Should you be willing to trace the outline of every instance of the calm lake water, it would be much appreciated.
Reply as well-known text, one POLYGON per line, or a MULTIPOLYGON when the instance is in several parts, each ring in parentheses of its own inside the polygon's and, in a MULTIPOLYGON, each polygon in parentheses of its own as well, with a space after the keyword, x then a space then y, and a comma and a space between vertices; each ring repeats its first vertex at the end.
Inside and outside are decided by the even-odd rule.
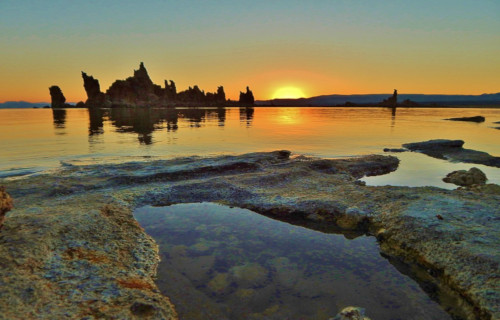
MULTIPOLYGON (((330 158, 379 153, 386 147, 396 148, 405 143, 439 138, 464 140, 466 148, 484 151, 500 157, 500 130, 494 128, 500 125, 493 122, 500 121, 500 109, 473 109, 465 108, 443 109, 398 109, 395 115, 387 108, 259 108, 254 109, 234 108, 219 109, 215 108, 145 109, 119 109, 99 110, 90 113, 85 109, 52 110, 48 109, 0 109, 0 177, 20 176, 58 167, 62 163, 80 164, 137 161, 195 155, 207 156, 287 149, 296 154, 330 158), (444 121, 446 117, 484 115, 487 121, 481 124, 464 122, 444 121)), ((452 189, 456 186, 444 183, 440 180, 451 171, 476 166, 485 172, 491 182, 500 183, 500 169, 468 164, 456 164, 415 153, 395 154, 401 161, 400 168, 395 172, 385 176, 366 178, 367 184, 378 185, 388 184, 414 186, 431 185, 452 189)))
MULTIPOLYGON (((319 232, 271 219, 248 210, 207 203, 193 204, 180 204, 167 207, 144 207, 136 210, 134 216, 159 245, 161 258, 157 282, 159 289, 170 297, 182 319, 328 319, 348 305, 363 306, 371 319, 413 319, 440 320, 453 319, 443 310, 447 308, 457 319, 463 319, 452 306, 441 306, 430 298, 413 279, 402 274, 387 260, 380 255, 375 238, 363 236, 350 240, 341 235, 319 232)), ((434 294, 436 301, 446 304, 451 299, 438 292, 434 294)))

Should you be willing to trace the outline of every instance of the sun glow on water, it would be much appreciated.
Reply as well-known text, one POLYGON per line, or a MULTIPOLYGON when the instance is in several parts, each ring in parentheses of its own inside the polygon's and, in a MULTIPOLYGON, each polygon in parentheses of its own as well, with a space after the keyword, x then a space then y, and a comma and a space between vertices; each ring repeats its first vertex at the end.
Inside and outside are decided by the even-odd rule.
POLYGON ((274 92, 272 99, 294 99, 301 98, 305 97, 305 96, 304 92, 300 89, 296 87, 281 87, 274 92))

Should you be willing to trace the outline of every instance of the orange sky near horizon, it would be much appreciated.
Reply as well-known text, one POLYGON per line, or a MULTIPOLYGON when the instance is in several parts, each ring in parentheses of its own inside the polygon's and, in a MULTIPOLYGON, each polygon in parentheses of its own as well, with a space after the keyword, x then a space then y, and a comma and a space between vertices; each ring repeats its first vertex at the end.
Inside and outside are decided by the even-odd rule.
POLYGON ((459 3, 450 0, 414 2, 370 1, 319 1, 309 4, 299 1, 257 1, 251 9, 242 2, 223 1, 217 6, 195 1, 188 3, 153 0, 141 5, 132 1, 109 1, 106 5, 97 3, 70 3, 58 0, 34 1, 5 0, 0 3, 0 60, 0 101, 50 102, 48 86, 59 85, 69 102, 85 101, 86 97, 80 72, 84 71, 98 79, 104 92, 115 80, 128 78, 143 60, 153 82, 163 86, 164 80, 175 80, 179 92, 195 84, 207 92, 214 92, 220 84, 224 86, 227 97, 236 101, 248 85, 258 100, 272 99, 280 88, 295 87, 307 97, 332 94, 355 94, 392 93, 393 88, 402 93, 451 94, 476 94, 500 92, 500 18, 500 3, 493 1, 463 1, 459 3))

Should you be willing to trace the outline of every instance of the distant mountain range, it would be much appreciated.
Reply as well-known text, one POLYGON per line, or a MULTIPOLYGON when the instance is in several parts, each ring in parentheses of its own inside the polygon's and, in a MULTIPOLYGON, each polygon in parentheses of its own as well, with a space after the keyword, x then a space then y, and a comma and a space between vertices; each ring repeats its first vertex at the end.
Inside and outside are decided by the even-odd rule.
POLYGON ((46 106, 50 106, 50 103, 44 102, 33 103, 24 101, 6 101, 8 102, 0 103, 0 108, 40 108, 46 106))
MULTIPOLYGON (((315 106, 336 106, 348 104, 376 104, 393 95, 391 94, 376 94, 354 95, 337 95, 325 95, 308 98, 292 99, 284 99, 262 100, 254 102, 256 106, 315 106)), ((407 100, 424 105, 440 105, 444 106, 463 105, 500 105, 500 93, 492 94, 470 95, 442 95, 434 94, 430 95, 426 94, 398 94, 398 103, 407 100)))

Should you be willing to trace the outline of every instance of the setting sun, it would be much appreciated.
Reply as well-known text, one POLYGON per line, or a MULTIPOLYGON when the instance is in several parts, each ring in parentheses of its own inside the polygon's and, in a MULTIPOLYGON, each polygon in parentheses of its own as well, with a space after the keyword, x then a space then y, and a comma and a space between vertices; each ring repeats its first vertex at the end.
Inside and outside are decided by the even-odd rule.
POLYGON ((275 91, 273 95, 272 99, 292 99, 301 98, 305 97, 305 96, 304 92, 300 89, 295 87, 282 87, 275 91))

